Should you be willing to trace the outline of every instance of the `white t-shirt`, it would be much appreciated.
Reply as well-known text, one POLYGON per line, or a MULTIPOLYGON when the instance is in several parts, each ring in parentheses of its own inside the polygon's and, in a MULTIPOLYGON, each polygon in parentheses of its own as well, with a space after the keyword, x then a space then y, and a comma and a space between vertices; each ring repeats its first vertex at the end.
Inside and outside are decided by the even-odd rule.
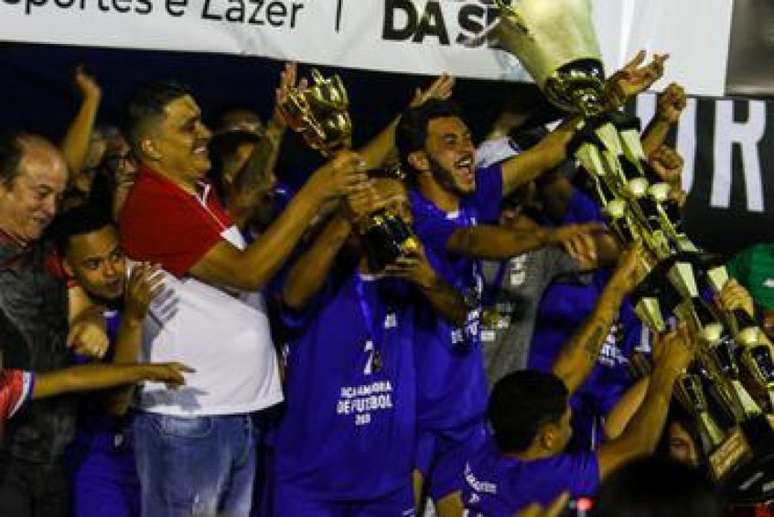
POLYGON ((260 292, 240 292, 207 284, 188 275, 188 270, 215 245, 224 240, 243 250, 246 243, 212 193, 209 185, 203 184, 201 196, 190 195, 153 171, 144 169, 129 196, 121 216, 120 228, 122 245, 129 258, 161 264, 166 274, 165 285, 166 292, 153 301, 144 326, 143 342, 140 360, 152 362, 181 362, 197 371, 186 375, 186 385, 172 391, 162 383, 146 382, 139 393, 139 407, 146 411, 178 416, 195 416, 236 414, 256 411, 281 402, 282 394, 277 359, 271 336, 265 303, 260 292))

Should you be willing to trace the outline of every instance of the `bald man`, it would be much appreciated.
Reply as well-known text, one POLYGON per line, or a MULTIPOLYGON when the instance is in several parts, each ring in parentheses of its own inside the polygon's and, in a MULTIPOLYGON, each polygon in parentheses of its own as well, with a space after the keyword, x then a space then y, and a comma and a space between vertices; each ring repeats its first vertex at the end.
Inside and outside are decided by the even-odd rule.
MULTIPOLYGON (((57 148, 41 137, 22 133, 12 133, 0 137, 0 343, 3 367, 29 371, 44 372, 69 366, 71 354, 67 346, 68 324, 68 304, 66 284, 50 267, 54 245, 40 238, 56 214, 58 204, 67 183, 68 171, 64 158, 57 148)), ((67 515, 69 508, 69 487, 62 459, 65 449, 73 437, 75 424, 75 405, 72 398, 56 397, 45 400, 37 400, 22 408, 7 425, 0 453, 0 515, 17 517, 67 515)))

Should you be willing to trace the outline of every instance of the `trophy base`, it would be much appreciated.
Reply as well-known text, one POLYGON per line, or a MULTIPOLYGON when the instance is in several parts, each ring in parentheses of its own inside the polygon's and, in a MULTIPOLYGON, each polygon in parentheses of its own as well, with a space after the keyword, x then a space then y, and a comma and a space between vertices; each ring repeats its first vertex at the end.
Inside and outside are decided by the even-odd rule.
POLYGON ((756 504, 774 499, 774 431, 766 416, 760 415, 742 423, 730 433, 726 440, 710 456, 710 469, 729 502, 737 504, 756 504))

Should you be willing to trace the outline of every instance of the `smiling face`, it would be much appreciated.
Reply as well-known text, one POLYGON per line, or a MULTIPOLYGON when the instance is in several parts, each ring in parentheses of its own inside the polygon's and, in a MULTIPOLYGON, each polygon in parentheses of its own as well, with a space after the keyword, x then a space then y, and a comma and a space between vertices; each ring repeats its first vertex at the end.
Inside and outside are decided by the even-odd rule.
POLYGON ((427 137, 424 151, 417 152, 412 165, 421 172, 430 172, 438 183, 445 189, 463 195, 475 191, 475 149, 470 131, 461 118, 454 116, 434 118, 430 120, 427 127, 427 137))
POLYGON ((119 246, 118 235, 115 228, 111 223, 99 229, 85 234, 74 235, 69 238, 65 256, 64 266, 68 274, 76 278, 81 286, 91 295, 104 301, 115 301, 123 295, 125 275, 125 258, 119 246))
POLYGON ((164 108, 164 116, 160 117, 141 144, 144 155, 152 161, 152 168, 187 186, 192 186, 207 173, 211 166, 208 146, 211 133, 201 120, 201 111, 193 98, 188 94, 170 101, 164 108))
POLYGON ((0 181, 0 228, 21 242, 26 243, 38 240, 55 215, 67 182, 67 167, 61 153, 49 143, 37 137, 25 137, 22 142, 23 155, 18 165, 18 174, 8 183, 0 181))

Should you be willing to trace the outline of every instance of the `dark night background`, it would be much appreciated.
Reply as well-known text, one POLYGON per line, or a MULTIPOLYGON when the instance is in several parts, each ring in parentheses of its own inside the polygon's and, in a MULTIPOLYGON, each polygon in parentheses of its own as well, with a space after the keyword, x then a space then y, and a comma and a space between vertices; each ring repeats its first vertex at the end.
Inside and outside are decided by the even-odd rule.
MULTIPOLYGON (((73 67, 82 62, 97 79, 104 90, 99 123, 121 123, 123 104, 138 81, 174 78, 192 87, 204 113, 205 121, 212 123, 223 110, 232 107, 250 107, 266 118, 271 114, 274 92, 283 63, 265 58, 161 51, 141 51, 8 43, 0 43, 0 128, 20 128, 43 134, 58 141, 77 110, 79 100, 71 79, 73 67)), ((744 208, 744 184, 735 170, 731 209, 714 209, 709 207, 710 174, 701 174, 699 170, 712 170, 712 133, 714 102, 709 98, 699 102, 695 183, 688 203, 686 225, 689 235, 704 246, 718 251, 731 252, 759 240, 774 241, 774 175, 765 172, 774 164, 771 142, 774 135, 767 134, 760 146, 767 211, 764 215, 747 213, 744 208)), ((364 143, 407 106, 415 88, 430 84, 432 77, 320 67, 324 74, 334 71, 341 75, 349 92, 356 146, 364 143)), ((484 137, 491 123, 508 99, 533 99, 537 89, 530 85, 464 79, 457 82, 455 95, 478 142, 484 137)), ((278 170, 279 179, 297 187, 322 159, 317 154, 307 149, 299 138, 289 133, 283 145, 278 170)), ((739 102, 739 120, 745 119, 745 103, 739 102)), ((768 105, 769 118, 774 119, 774 106, 768 105)), ((735 150, 735 169, 741 166, 735 150)), ((302 65, 301 74, 309 69, 302 65)), ((773 120, 766 125, 774 128, 773 120)))

